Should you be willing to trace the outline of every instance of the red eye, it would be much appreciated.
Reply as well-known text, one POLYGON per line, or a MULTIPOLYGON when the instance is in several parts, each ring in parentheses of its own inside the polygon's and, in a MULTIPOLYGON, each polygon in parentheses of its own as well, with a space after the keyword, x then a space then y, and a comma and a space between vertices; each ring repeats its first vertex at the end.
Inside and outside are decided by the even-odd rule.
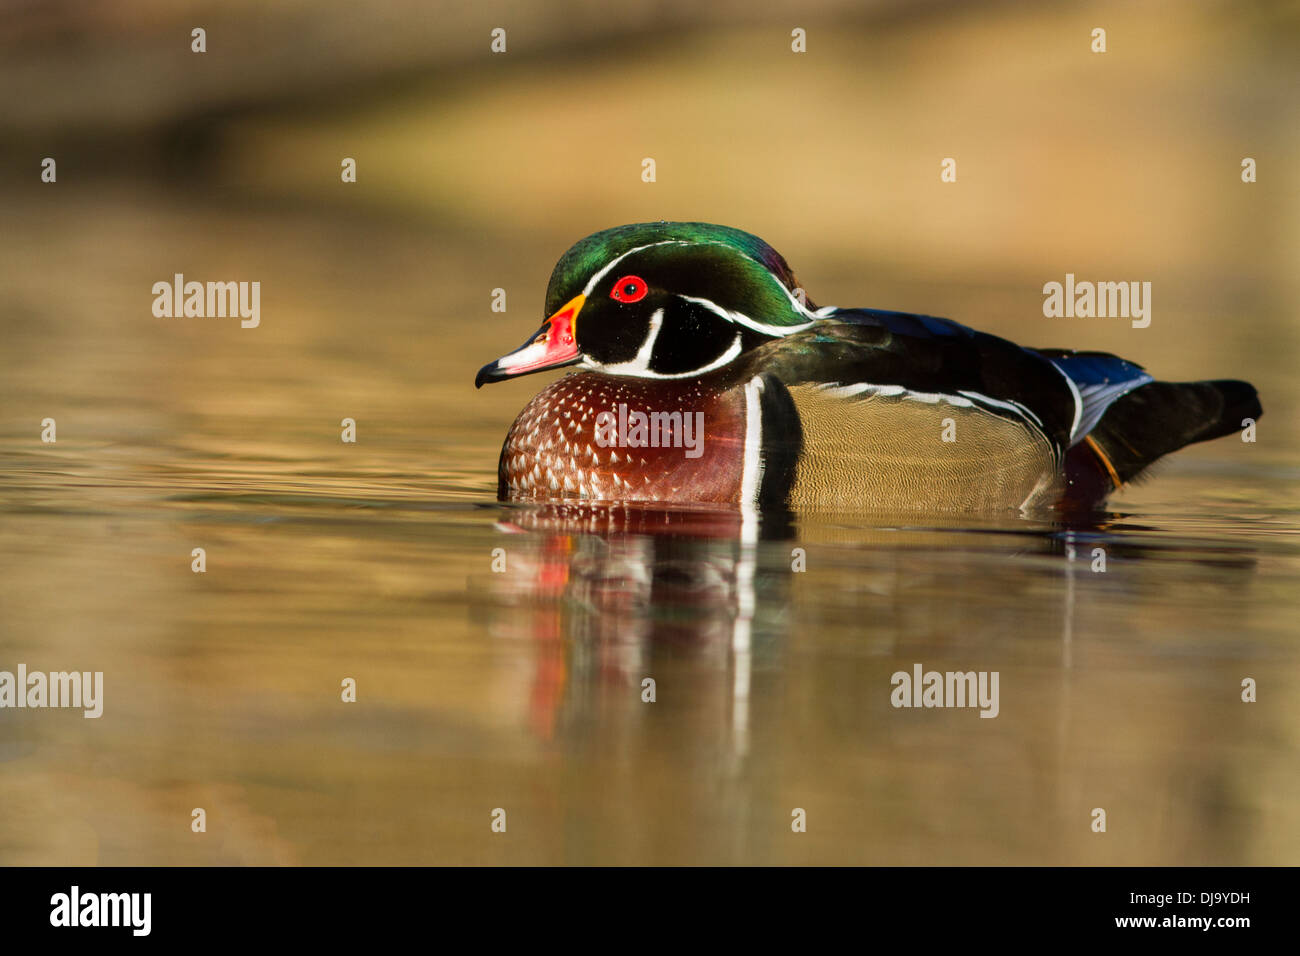
POLYGON ((634 303, 644 298, 648 292, 648 286, 642 278, 634 275, 628 275, 618 280, 614 285, 610 293, 611 298, 623 303, 634 303))

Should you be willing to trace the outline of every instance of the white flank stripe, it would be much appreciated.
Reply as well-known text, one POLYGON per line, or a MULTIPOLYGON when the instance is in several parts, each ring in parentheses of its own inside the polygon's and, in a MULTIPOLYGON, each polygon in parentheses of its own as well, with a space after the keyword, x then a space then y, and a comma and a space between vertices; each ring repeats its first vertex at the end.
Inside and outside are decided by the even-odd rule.
POLYGON ((943 393, 925 393, 908 390, 898 385, 878 385, 870 383, 858 383, 851 385, 819 385, 818 389, 833 397, 840 398, 850 398, 862 395, 873 397, 894 397, 931 404, 942 402, 958 407, 973 407, 974 403, 970 399, 955 395, 943 393))
POLYGON ((977 392, 962 390, 961 394, 969 397, 979 403, 1002 408, 1015 412, 1020 417, 1031 420, 1042 429, 1042 420, 1029 409, 1017 402, 997 400, 977 392))
POLYGON ((1074 445, 1074 439, 1078 432, 1083 408, 1083 399, 1076 384, 1062 368, 1049 360, 1050 364, 1062 375, 1070 389, 1075 403, 1075 410, 1070 432, 1070 444, 1074 445))
POLYGON ((879 394, 877 386, 865 382, 846 386, 834 385, 823 385, 817 386, 818 390, 824 392, 831 397, 842 398, 850 398, 868 392, 879 394))

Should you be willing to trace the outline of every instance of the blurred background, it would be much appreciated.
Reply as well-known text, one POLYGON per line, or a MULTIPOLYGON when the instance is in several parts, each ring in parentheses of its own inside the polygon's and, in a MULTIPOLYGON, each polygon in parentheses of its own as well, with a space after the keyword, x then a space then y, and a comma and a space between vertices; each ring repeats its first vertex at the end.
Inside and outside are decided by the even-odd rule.
POLYGON ((1300 3, 578 2, 0 2, 0 668, 104 670, 106 716, 0 710, 0 863, 1295 863, 1300 852, 1297 425, 1300 3), (552 264, 572 242, 600 228, 649 219, 713 220, 757 233, 783 252, 816 302, 941 314, 1030 345, 1113 350, 1166 379, 1248 378, 1267 410, 1254 445, 1228 439, 1180 452, 1093 528, 806 515, 746 546, 724 518, 667 535, 651 521, 628 531, 495 505, 496 459, 505 430, 544 377, 473 391, 473 372, 536 329, 552 264), (891 710, 888 675, 919 660, 928 667, 1001 670, 1002 716, 891 710), (1043 285, 1070 272, 1082 279, 1151 281, 1153 321, 1043 318, 1043 285), (261 282, 261 324, 153 317, 153 282, 186 279, 261 282), (1242 677, 1260 680, 1260 703, 1239 702, 1242 677), (808 833, 790 834, 791 808, 808 809, 808 833), (1112 556, 1105 576, 1088 570, 1096 545, 1112 556), (1096 806, 1111 814, 1108 834, 1089 832, 1096 806), (358 703, 338 701, 345 676, 358 679, 358 703), (659 702, 640 702, 642 677, 658 680, 659 702), (339 442, 342 418, 357 420, 358 444, 339 442), (509 812, 507 835, 489 832, 494 807, 509 812), (808 550, 808 572, 789 573, 794 546, 808 550), (190 832, 190 810, 207 809, 208 833, 190 832), (190 572, 191 548, 207 549, 207 573, 190 572), (509 571, 491 573, 494 547, 507 547, 509 571), (45 417, 57 419, 57 444, 39 441, 45 417), (943 158, 956 159, 957 183, 939 181, 943 158), (1257 161, 1258 182, 1242 183, 1242 158, 1257 161), (792 29, 806 29, 807 53, 792 53, 792 29), (43 158, 57 160, 57 182, 41 182, 43 158), (343 158, 356 159, 356 183, 340 181, 343 158))

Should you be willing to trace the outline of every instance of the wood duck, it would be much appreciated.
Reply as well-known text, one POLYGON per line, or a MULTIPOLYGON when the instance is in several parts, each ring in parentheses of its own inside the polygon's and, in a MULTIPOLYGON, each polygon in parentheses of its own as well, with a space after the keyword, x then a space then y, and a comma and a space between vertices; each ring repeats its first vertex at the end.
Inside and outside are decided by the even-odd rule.
POLYGON ((1230 434, 1262 413, 1254 388, 1242 381, 1159 382, 1133 362, 1106 353, 1027 348, 946 319, 877 309, 818 307, 808 300, 784 258, 759 237, 719 224, 658 222, 620 226, 581 239, 557 262, 546 293, 546 322, 524 345, 479 370, 475 386, 569 365, 583 369, 549 384, 524 407, 506 436, 498 468, 501 500, 706 504, 759 508, 961 512, 1094 507, 1162 456, 1191 443, 1230 434))

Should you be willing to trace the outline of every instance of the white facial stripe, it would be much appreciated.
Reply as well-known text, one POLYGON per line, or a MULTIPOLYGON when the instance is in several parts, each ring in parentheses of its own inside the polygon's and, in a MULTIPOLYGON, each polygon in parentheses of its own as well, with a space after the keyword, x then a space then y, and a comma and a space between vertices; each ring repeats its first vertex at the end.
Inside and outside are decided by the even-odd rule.
POLYGON ((629 364, 635 367, 648 368, 653 350, 662 326, 664 315, 664 309, 658 309, 652 314, 647 336, 637 353, 629 364))
POLYGON ((695 374, 700 374, 718 369, 729 363, 741 353, 742 349, 742 337, 738 332, 732 344, 718 359, 708 365, 698 370, 695 374))
POLYGON ((590 297, 597 284, 622 260, 636 253, 652 247, 670 244, 686 244, 681 240, 665 240, 658 242, 652 243, 633 248, 608 263, 592 276, 583 290, 584 296, 590 297))
POLYGON ((786 288, 783 282, 778 281, 778 285, 786 295, 795 309, 800 313, 812 319, 820 316, 827 310, 823 309, 819 309, 815 312, 808 309, 806 303, 800 301, 790 289, 786 288))
MULTIPOLYGON (((655 379, 678 379, 696 376, 721 368, 737 357, 742 351, 742 335, 738 332, 730 347, 714 361, 701 368, 686 373, 657 373, 649 368, 650 357, 662 324, 663 311, 659 310, 652 316, 649 334, 633 359, 624 363, 602 364, 583 354, 581 364, 584 368, 616 374, 626 374, 655 379)), ((816 317, 828 311, 821 308, 815 315, 782 284, 778 282, 796 310, 810 318, 808 322, 795 326, 775 326, 759 322, 737 312, 731 312, 706 299, 683 296, 679 298, 703 305, 726 320, 764 334, 776 336, 785 336, 812 326, 816 317)), ((599 283, 623 260, 643 250, 664 245, 696 245, 704 243, 732 247, 727 243, 716 240, 694 240, 672 239, 650 243, 631 249, 612 260, 591 276, 583 291, 584 296, 590 297, 599 283)))
POLYGON ((611 374, 625 374, 654 379, 680 379, 698 376, 722 367, 737 357, 742 352, 742 337, 739 331, 728 349, 712 362, 698 369, 680 373, 660 373, 649 369, 650 348, 654 347, 652 339, 657 335, 657 326, 647 343, 643 345, 634 359, 624 363, 602 364, 585 355, 581 364, 586 368, 611 374))
MULTIPOLYGON (((727 310, 708 299, 694 296, 678 295, 681 300, 703 306, 721 317, 725 320, 751 329, 765 335, 783 337, 808 328, 814 324, 813 320, 795 326, 780 326, 759 322, 739 312, 727 310)), ((797 300, 791 299, 797 305, 797 300)))
MULTIPOLYGON (((646 249, 669 244, 690 245, 712 244, 723 246, 746 255, 738 249, 718 240, 700 240, 696 241, 675 239, 676 240, 664 240, 639 246, 629 250, 608 263, 592 276, 583 290, 584 295, 590 297, 596 286, 616 265, 631 255, 646 249)), ((822 308, 813 313, 779 280, 778 285, 798 312, 811 318, 822 317, 834 311, 834 307, 822 308)), ((756 323, 750 327, 757 328, 761 323, 756 323)), ((717 306, 709 303, 716 310, 721 311, 717 306)), ((757 263, 752 257, 745 256, 757 263)))

